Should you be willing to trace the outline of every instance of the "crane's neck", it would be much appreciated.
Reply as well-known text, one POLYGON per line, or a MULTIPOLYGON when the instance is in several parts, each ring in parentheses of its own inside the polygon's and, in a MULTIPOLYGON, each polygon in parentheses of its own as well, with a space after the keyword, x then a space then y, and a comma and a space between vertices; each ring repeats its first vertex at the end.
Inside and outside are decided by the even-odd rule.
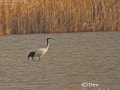
POLYGON ((49 43, 46 48, 48 51, 49 45, 49 43))
POLYGON ((49 47, 49 42, 47 38, 47 50, 49 47))
POLYGON ((47 47, 49 45, 48 38, 47 40, 47 47))

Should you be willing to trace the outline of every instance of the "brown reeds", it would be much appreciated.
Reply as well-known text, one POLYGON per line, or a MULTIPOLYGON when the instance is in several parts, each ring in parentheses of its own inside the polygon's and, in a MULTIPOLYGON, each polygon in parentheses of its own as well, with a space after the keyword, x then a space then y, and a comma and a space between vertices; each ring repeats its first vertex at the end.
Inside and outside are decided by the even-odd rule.
POLYGON ((56 33, 69 32, 75 32, 94 31, 120 31, 120 0, 10 0, 12 1, 8 0, 1 0, 0 3, 0 35, 5 34, 17 34, 36 33, 51 33, 58 32, 56 33))

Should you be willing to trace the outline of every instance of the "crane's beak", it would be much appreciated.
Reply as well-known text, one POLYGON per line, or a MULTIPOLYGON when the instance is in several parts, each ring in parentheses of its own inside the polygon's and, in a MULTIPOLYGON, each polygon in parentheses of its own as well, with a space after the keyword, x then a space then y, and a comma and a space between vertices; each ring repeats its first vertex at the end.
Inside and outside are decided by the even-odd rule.
POLYGON ((53 38, 50 39, 55 40, 53 38))
POLYGON ((49 38, 47 39, 52 39, 55 40, 53 38, 49 38))

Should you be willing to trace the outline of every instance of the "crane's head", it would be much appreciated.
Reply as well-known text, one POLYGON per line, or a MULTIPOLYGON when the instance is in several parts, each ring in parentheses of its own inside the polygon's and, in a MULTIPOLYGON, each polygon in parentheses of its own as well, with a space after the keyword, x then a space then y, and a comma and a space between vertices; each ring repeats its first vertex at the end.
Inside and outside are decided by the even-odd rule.
POLYGON ((48 46, 48 41, 49 39, 53 39, 54 38, 49 38, 48 36, 47 40, 47 44, 48 46))
POLYGON ((47 40, 51 39, 55 40, 53 38, 49 38, 48 36, 47 40))

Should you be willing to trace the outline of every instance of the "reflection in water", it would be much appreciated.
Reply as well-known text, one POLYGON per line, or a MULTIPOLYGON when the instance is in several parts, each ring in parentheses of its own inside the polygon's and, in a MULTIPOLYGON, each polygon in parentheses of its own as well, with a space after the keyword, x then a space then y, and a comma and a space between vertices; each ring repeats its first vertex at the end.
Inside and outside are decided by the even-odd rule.
POLYGON ((1 50, 0 57, 0 89, 3 90, 81 90, 84 88, 80 85, 85 82, 88 83, 92 83, 99 84, 99 87, 88 87, 89 90, 95 90, 99 88, 101 88, 105 90, 110 87, 110 90, 119 90, 120 78, 120 60, 120 46, 119 48, 120 42, 120 37, 119 32, 96 32, 92 33, 87 32, 89 33, 83 33, 51 34, 37 34, 19 35, 1 36, 0 39, 1 44, 0 45, 0 52, 1 50), (50 47, 46 55, 41 58, 41 61, 37 60, 39 59, 35 57, 33 62, 30 58, 28 61, 27 57, 28 53, 32 50, 40 48, 45 46, 46 44, 45 39, 46 41, 46 37, 52 37, 56 40, 50 42, 50 47))

